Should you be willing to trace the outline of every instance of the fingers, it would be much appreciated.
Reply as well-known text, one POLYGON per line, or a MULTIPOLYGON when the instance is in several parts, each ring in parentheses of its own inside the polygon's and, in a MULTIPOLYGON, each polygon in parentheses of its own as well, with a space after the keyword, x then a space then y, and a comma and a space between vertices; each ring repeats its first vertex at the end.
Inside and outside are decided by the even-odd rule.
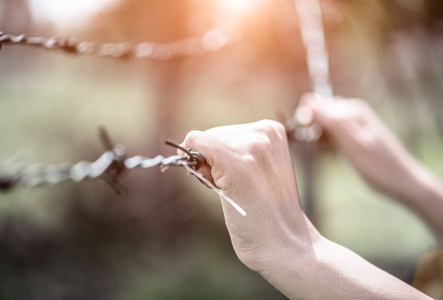
POLYGON ((189 148, 193 151, 198 152, 204 156, 208 165, 211 166, 213 165, 213 144, 216 143, 215 139, 210 135, 206 133, 201 131, 193 130, 187 134, 183 142, 184 148, 189 148))
POLYGON ((366 118, 371 114, 371 111, 363 100, 357 99, 347 99, 340 97, 329 98, 310 93, 303 96, 301 100, 299 108, 297 109, 296 116, 302 125, 308 125, 314 123, 320 124, 323 128, 332 133, 337 133, 342 130, 344 126, 351 120, 366 118))
MULTIPOLYGON (((185 148, 191 149, 193 151, 198 152, 204 156, 206 162, 201 165, 198 171, 202 176, 208 180, 214 185, 216 185, 212 176, 212 167, 211 167, 213 160, 211 153, 211 149, 208 149, 206 140, 210 139, 204 132, 200 131, 195 131, 195 130, 188 133, 185 139, 181 145, 185 148)), ((178 155, 184 155, 183 151, 178 150, 178 155)))
POLYGON ((304 122, 308 121, 305 125, 310 124, 314 122, 330 130, 333 129, 334 121, 340 112, 346 104, 340 99, 326 98, 315 94, 309 93, 302 97, 300 106, 299 111, 302 111, 296 116, 302 119, 298 121, 304 122))
MULTIPOLYGON (((181 144, 182 147, 186 148, 199 153, 205 158, 206 162, 200 166, 199 171, 206 176, 207 174, 209 177, 210 173, 211 167, 213 163, 213 157, 211 154, 213 151, 212 147, 210 147, 211 140, 215 140, 211 136, 201 131, 193 130, 187 134, 184 140, 181 144)), ((182 150, 178 149, 177 151, 178 155, 183 155, 185 154, 182 150)), ((212 141, 214 143, 216 142, 212 141)))
POLYGON ((302 126, 306 126, 312 124, 314 120, 312 119, 314 118, 313 111, 312 102, 315 101, 315 95, 312 93, 308 93, 303 95, 300 101, 300 103, 296 111, 294 116, 298 123, 302 125, 302 126))
POLYGON ((211 171, 211 167, 206 163, 203 163, 198 170, 199 174, 200 173, 213 184, 215 185, 215 184, 212 177, 211 171))
POLYGON ((280 145, 282 141, 287 144, 285 127, 278 122, 267 120, 258 121, 258 122, 234 125, 216 127, 205 131, 191 131, 186 137, 183 143, 184 147, 200 153, 205 157, 207 164, 201 171, 205 176, 209 180, 213 179, 220 188, 229 186, 234 177, 225 175, 228 174, 238 176, 241 172, 245 177, 249 177, 248 172, 246 172, 244 166, 248 166, 252 168, 257 168, 261 165, 265 165, 266 160, 264 160, 268 154, 280 148, 272 146, 280 145), (262 161, 262 164, 257 164, 253 157, 262 161), (243 165, 243 169, 238 167, 243 165))

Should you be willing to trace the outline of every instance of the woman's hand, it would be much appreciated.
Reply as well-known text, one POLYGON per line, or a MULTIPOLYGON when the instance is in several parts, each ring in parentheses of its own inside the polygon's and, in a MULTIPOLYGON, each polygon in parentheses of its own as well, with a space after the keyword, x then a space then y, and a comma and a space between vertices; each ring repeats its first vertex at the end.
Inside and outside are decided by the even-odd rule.
POLYGON ((305 121, 314 122, 322 126, 325 131, 330 134, 338 146, 366 181, 377 189, 394 196, 405 198, 410 196, 410 183, 414 180, 413 176, 417 163, 376 115, 367 103, 359 99, 345 99, 341 98, 329 99, 324 99, 309 93, 303 97, 299 112, 303 112, 305 121))
POLYGON ((280 261, 290 253, 297 251, 301 254, 315 242, 320 236, 313 226, 305 217, 301 209, 298 197, 298 193, 284 127, 278 122, 267 120, 247 124, 217 127, 203 132, 193 131, 186 136, 184 146, 200 153, 206 158, 207 163, 198 170, 208 179, 221 189, 222 193, 234 200, 248 213, 247 217, 243 217, 222 199, 226 224, 229 231, 234 249, 240 260, 253 270, 264 273, 268 267, 273 266, 275 261, 280 261))
POLYGON ((402 201, 420 214, 429 224, 433 230, 439 242, 443 246, 443 189, 440 180, 411 156, 398 140, 382 122, 366 102, 358 99, 345 99, 341 98, 329 99, 324 99, 309 93, 302 100, 298 113, 306 123, 314 122, 322 126, 324 130, 330 134, 340 149, 367 182, 377 189, 390 195, 402 201))

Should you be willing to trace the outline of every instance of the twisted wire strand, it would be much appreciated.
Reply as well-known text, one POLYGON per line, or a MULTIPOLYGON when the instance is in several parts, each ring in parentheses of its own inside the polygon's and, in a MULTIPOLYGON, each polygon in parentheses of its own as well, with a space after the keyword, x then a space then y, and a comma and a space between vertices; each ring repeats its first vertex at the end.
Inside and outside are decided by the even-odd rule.
POLYGON ((200 37, 190 37, 168 43, 159 43, 149 42, 133 43, 129 42, 117 43, 109 43, 101 44, 93 42, 84 41, 78 42, 73 37, 65 38, 53 37, 49 38, 41 37, 29 37, 24 34, 16 35, 10 34, 6 34, 0 31, 0 50, 3 45, 24 45, 42 48, 49 50, 57 50, 77 55, 90 55, 100 57, 107 57, 119 59, 144 59, 167 60, 177 57, 191 56, 195 56, 217 51, 223 48, 232 41, 222 29, 216 27, 207 31, 200 37))
POLYGON ((227 202, 243 216, 248 215, 235 201, 225 195, 197 171, 198 162, 192 157, 188 155, 174 155, 167 157, 159 155, 153 158, 144 157, 140 155, 125 159, 120 147, 116 147, 111 151, 107 151, 103 154, 94 162, 86 161, 81 161, 73 165, 67 163, 56 165, 33 165, 17 172, 0 173, 0 191, 7 190, 19 185, 31 187, 44 184, 56 184, 70 180, 78 182, 88 179, 95 179, 103 177, 114 189, 118 178, 124 169, 128 170, 136 168, 150 168, 159 167, 162 172, 171 167, 184 167, 191 174, 197 177, 200 181, 220 195, 221 199, 227 202))
MULTIPOLYGON (((333 94, 333 90, 330 78, 329 58, 328 51, 325 40, 324 28, 322 20, 322 12, 321 5, 319 0, 294 0, 295 5, 299 18, 300 28, 302 36, 302 40, 306 50, 306 59, 312 91, 317 94, 330 98, 333 94)), ((296 110, 295 114, 288 120, 286 120, 286 125, 289 137, 301 142, 314 142, 319 140, 322 134, 322 128, 317 124, 311 124, 307 125, 304 121, 303 111, 296 110)))
POLYGON ((115 151, 107 151, 94 162, 86 161, 81 161, 73 165, 68 163, 64 163, 55 165, 49 165, 35 164, 19 170, 0 172, 0 190, 6 190, 19 185, 22 186, 32 187, 44 184, 56 184, 70 180, 77 182, 89 179, 95 179, 109 175, 115 170, 122 166, 127 170, 138 168, 144 169, 158 167, 164 172, 169 167, 176 167, 186 165, 191 167, 195 166, 196 161, 190 161, 188 156, 175 155, 168 157, 164 157, 160 155, 153 158, 141 156, 136 156, 122 160, 122 153, 115 151))
POLYGON ((332 96, 333 92, 330 80, 329 69, 329 60, 328 51, 326 47, 324 31, 322 19, 322 12, 319 0, 295 0, 295 5, 298 13, 302 38, 306 51, 306 58, 313 91, 324 96, 332 96))

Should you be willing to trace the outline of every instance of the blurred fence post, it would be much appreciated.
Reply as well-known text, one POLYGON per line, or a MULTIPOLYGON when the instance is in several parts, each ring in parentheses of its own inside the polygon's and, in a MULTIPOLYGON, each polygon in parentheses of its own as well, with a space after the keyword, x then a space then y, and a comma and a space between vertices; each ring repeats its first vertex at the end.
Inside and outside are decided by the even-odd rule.
POLYGON ((301 173, 303 177, 301 181, 303 184, 300 197, 301 197, 302 208, 306 215, 316 227, 318 226, 317 209, 317 195, 315 187, 316 185, 316 179, 317 160, 319 156, 318 142, 296 142, 293 146, 296 156, 301 167, 301 173))
MULTIPOLYGON (((180 109, 183 99, 183 63, 186 58, 177 57, 167 61, 153 62, 153 68, 156 75, 156 91, 155 89, 156 111, 155 130, 158 134, 149 147, 156 153, 164 153, 164 141, 167 139, 178 139, 184 137, 178 137, 180 118, 180 109)), ((150 186, 154 189, 153 196, 165 222, 163 228, 167 235, 173 235, 174 231, 173 227, 176 222, 180 222, 180 217, 183 212, 180 209, 181 205, 177 205, 176 201, 180 201, 178 195, 183 192, 182 177, 171 171, 167 179, 159 174, 151 179, 150 186)), ((188 35, 188 23, 190 15, 190 5, 189 1, 182 1, 176 2, 164 4, 170 7, 169 15, 175 20, 171 25, 164 29, 165 35, 173 40, 182 39, 188 35)), ((148 72, 152 72, 151 68, 148 72)))

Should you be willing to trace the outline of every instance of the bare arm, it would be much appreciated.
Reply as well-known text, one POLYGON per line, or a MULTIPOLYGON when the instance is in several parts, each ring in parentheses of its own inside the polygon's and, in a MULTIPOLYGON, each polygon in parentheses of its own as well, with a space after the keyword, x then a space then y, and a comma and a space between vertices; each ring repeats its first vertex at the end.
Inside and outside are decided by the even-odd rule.
POLYGON ((375 188, 392 196, 406 204, 416 212, 429 224, 440 244, 443 245, 443 186, 440 180, 414 158, 410 154, 363 100, 355 99, 322 99, 313 95, 306 95, 302 101, 302 111, 310 115, 306 119, 317 123, 332 135, 337 145, 365 180, 375 188))
POLYGON ((188 134, 184 142, 185 146, 201 153, 206 157, 208 163, 199 170, 221 189, 223 193, 237 202, 247 211, 248 215, 244 218, 222 200, 225 219, 234 249, 240 260, 251 269, 256 271, 283 293, 291 299, 429 299, 428 297, 401 281, 372 265, 354 253, 322 237, 306 217, 301 209, 284 128, 277 122, 267 120, 254 123, 220 127, 201 132, 194 131, 188 134))

